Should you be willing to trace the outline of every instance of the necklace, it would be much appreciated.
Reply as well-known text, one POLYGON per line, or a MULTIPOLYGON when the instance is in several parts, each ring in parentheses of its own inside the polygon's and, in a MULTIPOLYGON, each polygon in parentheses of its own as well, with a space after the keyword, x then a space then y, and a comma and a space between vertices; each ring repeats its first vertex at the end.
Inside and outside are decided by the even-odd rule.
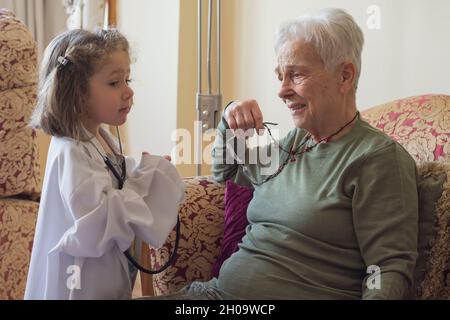
POLYGON ((297 147, 295 151, 293 149, 293 145, 292 145, 287 153, 289 154, 288 161, 292 162, 296 161, 298 156, 304 153, 306 153, 312 150, 313 148, 322 143, 328 143, 332 138, 340 133, 345 128, 351 124, 355 119, 359 117, 359 111, 357 111, 354 117, 337 131, 326 137, 321 139, 310 146, 306 146, 306 142, 307 144, 311 139, 312 137, 311 133, 307 135, 305 141, 297 147))

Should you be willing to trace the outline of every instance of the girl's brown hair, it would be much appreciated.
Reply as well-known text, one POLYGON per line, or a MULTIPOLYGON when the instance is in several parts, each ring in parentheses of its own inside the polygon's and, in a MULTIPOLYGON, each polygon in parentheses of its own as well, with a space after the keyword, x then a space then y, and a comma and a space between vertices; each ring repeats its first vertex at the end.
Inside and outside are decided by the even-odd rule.
POLYGON ((111 53, 122 50, 129 53, 129 44, 126 38, 118 31, 114 29, 108 30, 101 30, 93 32, 78 29, 68 31, 57 36, 48 46, 45 51, 40 72, 39 87, 37 104, 31 119, 30 126, 41 129, 46 133, 53 136, 69 137, 81 141, 85 141, 89 139, 82 125, 82 121, 86 115, 85 99, 88 93, 88 82, 94 73, 98 71, 101 64, 111 53))

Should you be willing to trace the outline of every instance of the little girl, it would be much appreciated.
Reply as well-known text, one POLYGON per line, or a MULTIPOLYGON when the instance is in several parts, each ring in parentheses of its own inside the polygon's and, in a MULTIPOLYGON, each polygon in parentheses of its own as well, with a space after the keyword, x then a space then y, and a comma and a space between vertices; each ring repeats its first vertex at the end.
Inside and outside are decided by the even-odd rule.
POLYGON ((42 66, 37 107, 32 117, 31 126, 41 129, 52 136, 48 157, 25 295, 26 299, 130 299, 133 283, 128 261, 123 252, 131 247, 135 237, 158 247, 162 245, 175 224, 179 205, 184 197, 184 185, 173 165, 164 158, 143 153, 139 163, 128 157, 123 158, 121 147, 114 138, 102 125, 118 126, 124 124, 132 105, 133 91, 129 86, 130 62, 128 41, 116 30, 92 32, 80 30, 72 30, 58 36, 50 44, 46 50, 42 66))

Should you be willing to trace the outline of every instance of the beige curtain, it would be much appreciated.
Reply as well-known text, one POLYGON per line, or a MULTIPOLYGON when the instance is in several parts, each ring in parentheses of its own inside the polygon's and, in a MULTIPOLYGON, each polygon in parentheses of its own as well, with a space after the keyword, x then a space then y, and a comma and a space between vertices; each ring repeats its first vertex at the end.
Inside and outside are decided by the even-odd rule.
POLYGON ((38 44, 39 56, 42 53, 45 42, 44 15, 44 0, 0 0, 0 7, 5 8, 14 12, 18 18, 22 20, 27 26, 34 38, 38 44))
POLYGON ((52 38, 66 29, 65 23, 67 16, 64 10, 63 3, 59 0, 0 0, 0 7, 14 12, 18 18, 22 20, 27 26, 37 43, 38 47, 38 56, 41 57, 45 48, 52 38))
POLYGON ((93 30, 97 28, 104 28, 105 6, 105 0, 63 0, 67 13, 69 17, 67 21, 67 25, 68 29, 77 29, 79 28, 89 30, 93 30))

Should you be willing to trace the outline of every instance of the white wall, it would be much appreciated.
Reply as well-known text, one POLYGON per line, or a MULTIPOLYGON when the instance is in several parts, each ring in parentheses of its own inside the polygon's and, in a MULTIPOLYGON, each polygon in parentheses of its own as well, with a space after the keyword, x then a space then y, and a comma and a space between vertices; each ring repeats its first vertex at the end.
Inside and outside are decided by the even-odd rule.
POLYGON ((358 1, 348 0, 317 0, 313 1, 283 0, 231 0, 235 2, 234 15, 234 26, 223 25, 224 32, 233 32, 232 57, 235 62, 231 68, 225 68, 224 73, 234 81, 232 91, 237 98, 254 98, 259 101, 267 121, 281 122, 282 126, 281 136, 292 126, 291 118, 286 109, 277 97, 278 84, 273 72, 275 60, 273 46, 273 33, 282 21, 296 17, 306 12, 328 7, 337 7, 345 9, 353 16, 364 32, 365 42, 362 58, 362 70, 357 97, 358 108, 362 109, 399 98, 426 93, 437 93, 450 94, 450 0, 362 0, 358 1), (381 30, 370 30, 367 25, 369 15, 366 11, 370 5, 379 5, 381 16, 381 30))
POLYGON ((129 114, 126 129, 127 153, 134 156, 139 156, 143 150, 157 155, 170 154, 173 144, 170 139, 172 131, 176 128, 178 65, 179 4, 178 0, 163 1, 157 0, 120 0, 118 4, 118 27, 128 38, 137 61, 133 64, 131 77, 133 81, 131 85, 135 92, 134 106, 129 114))

